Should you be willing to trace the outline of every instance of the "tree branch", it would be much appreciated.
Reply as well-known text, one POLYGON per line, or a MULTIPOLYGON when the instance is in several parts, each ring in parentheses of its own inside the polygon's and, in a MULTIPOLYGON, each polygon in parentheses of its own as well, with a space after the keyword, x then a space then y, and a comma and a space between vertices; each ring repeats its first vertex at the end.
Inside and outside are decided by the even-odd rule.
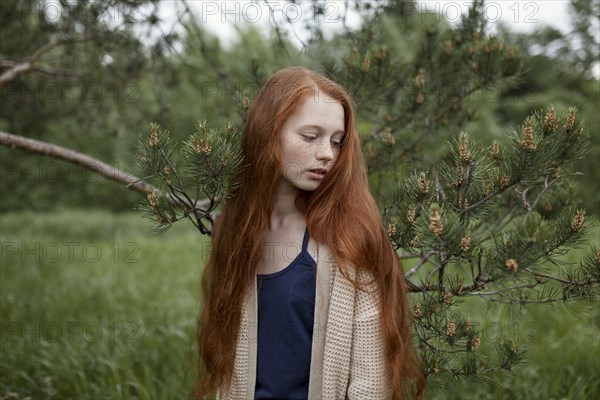
POLYGON ((428 261, 431 256, 435 254, 435 253, 436 252, 432 251, 431 252, 427 252, 423 253, 420 254, 421 259, 417 265, 412 268, 408 271, 407 271, 405 275, 407 278, 411 276, 415 273, 428 261))
MULTIPOLYGON (((78 165, 98 173, 106 179, 111 180, 139 193, 145 195, 150 192, 159 190, 141 179, 85 154, 67 148, 42 141, 29 138, 0 131, 0 145, 12 148, 17 148, 31 153, 38 154, 65 161, 73 164, 78 165)), ((196 201, 194 205, 196 209, 205 209, 210 204, 210 200, 205 199, 200 201, 196 201)), ((190 206, 182 203, 171 195, 168 195, 169 202, 175 206, 184 207, 186 208, 190 206)))
POLYGON ((27 61, 20 63, 16 63, 9 60, 4 60, 0 63, 3 66, 13 65, 0 76, 0 87, 11 81, 21 74, 26 73, 34 69, 36 61, 45 53, 56 47, 67 43, 82 42, 88 41, 94 38, 93 34, 80 37, 70 37, 52 41, 47 43, 38 49, 31 55, 27 61))

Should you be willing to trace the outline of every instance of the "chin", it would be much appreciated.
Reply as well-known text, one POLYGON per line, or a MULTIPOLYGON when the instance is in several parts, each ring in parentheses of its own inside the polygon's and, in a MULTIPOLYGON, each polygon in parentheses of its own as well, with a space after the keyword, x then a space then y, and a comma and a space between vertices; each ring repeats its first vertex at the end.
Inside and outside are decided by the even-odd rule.
POLYGON ((305 186, 300 186, 296 187, 298 190, 306 192, 314 192, 317 188, 318 186, 311 187, 307 185, 305 186))
POLYGON ((319 187, 320 183, 320 182, 310 182, 305 184, 296 186, 298 188, 297 189, 308 192, 312 192, 316 190, 319 187))

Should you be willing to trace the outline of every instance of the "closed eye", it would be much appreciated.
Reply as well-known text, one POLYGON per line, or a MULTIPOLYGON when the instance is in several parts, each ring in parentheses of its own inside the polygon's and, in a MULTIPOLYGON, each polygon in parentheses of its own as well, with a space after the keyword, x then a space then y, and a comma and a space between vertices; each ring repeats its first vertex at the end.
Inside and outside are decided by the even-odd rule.
MULTIPOLYGON (((312 142, 318 138, 318 136, 304 135, 301 136, 308 142, 312 142)), ((330 143, 335 146, 338 147, 344 146, 343 145, 343 140, 332 140, 330 143)))
POLYGON ((333 144, 340 147, 343 147, 345 140, 346 139, 344 135, 340 140, 333 140, 332 143, 333 144))

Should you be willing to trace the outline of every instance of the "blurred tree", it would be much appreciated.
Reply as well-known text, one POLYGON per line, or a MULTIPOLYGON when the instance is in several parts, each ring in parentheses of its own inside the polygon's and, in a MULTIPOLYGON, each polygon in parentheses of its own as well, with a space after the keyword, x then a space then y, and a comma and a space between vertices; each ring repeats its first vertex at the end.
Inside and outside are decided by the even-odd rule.
MULTIPOLYGON (((147 117, 130 111, 145 100, 136 79, 149 68, 147 49, 137 36, 157 23, 157 17, 152 11, 157 1, 117 1, 91 3, 87 1, 64 2, 27 0, 2 2, 0 19, 0 65, 2 69, 0 80, 2 107, 0 111, 0 128, 15 134, 48 141, 82 151, 127 170, 128 154, 134 149, 135 141, 127 143, 127 132, 136 129, 147 117)), ((64 163, 0 149, 2 168, 1 190, 12 195, 3 197, 0 210, 21 209, 52 209, 58 204, 118 207, 122 208, 133 201, 134 195, 122 196, 122 190, 104 182, 100 177, 64 163)))

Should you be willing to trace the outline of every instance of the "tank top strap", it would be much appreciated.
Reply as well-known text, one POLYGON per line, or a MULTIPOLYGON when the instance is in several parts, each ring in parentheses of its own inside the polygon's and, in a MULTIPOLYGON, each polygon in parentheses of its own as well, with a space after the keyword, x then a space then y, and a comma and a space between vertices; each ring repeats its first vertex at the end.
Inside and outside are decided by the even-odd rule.
POLYGON ((302 248, 302 252, 306 252, 307 251, 308 237, 308 228, 306 227, 303 239, 302 248))

